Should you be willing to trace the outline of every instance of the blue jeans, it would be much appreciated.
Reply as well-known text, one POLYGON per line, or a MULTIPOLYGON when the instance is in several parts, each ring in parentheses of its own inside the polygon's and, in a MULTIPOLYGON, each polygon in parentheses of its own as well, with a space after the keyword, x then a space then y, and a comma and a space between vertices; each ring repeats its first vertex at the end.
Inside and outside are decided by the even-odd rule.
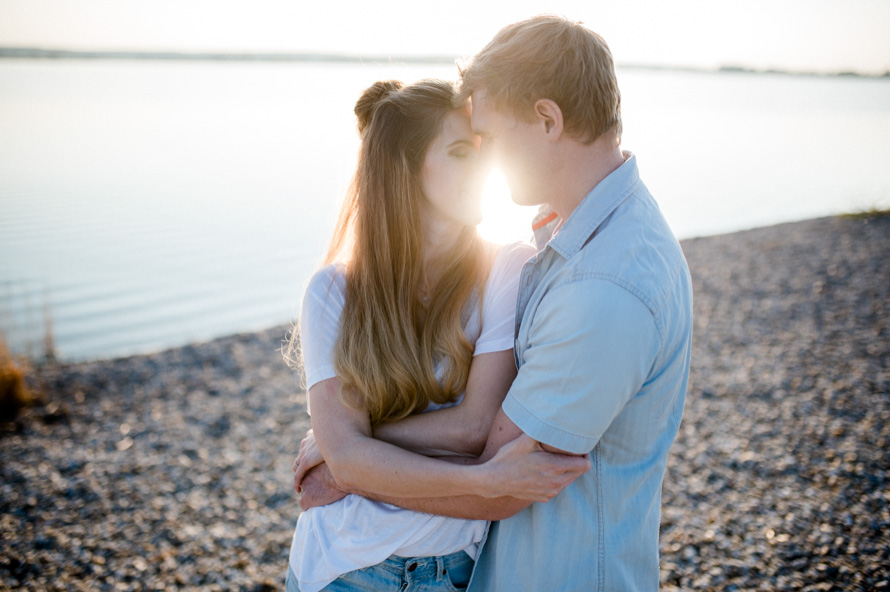
MULTIPOLYGON (((344 574, 323 589, 324 592, 378 592, 382 591, 405 592, 458 592, 467 588, 474 564, 473 558, 461 551, 447 556, 409 558, 393 555, 379 564, 344 574)), ((296 579, 288 568, 286 592, 299 592, 296 579)))

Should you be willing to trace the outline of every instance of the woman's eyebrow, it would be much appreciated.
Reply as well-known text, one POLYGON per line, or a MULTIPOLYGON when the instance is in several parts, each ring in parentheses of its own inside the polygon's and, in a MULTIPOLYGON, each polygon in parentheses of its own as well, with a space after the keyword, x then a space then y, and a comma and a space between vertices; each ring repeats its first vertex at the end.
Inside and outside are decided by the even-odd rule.
POLYGON ((456 140, 449 144, 446 148, 450 148, 457 145, 461 145, 461 144, 473 147, 476 146, 474 142, 470 140, 461 138, 456 140))

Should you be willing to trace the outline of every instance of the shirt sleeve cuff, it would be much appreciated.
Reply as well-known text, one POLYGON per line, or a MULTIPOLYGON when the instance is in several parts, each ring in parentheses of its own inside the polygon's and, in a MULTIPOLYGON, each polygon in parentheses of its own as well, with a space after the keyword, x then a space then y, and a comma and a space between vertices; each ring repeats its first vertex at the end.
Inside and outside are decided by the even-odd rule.
POLYGON ((513 350, 514 342, 512 337, 507 337, 488 341, 480 346, 478 343, 474 350, 473 355, 474 357, 481 354, 509 350, 513 350))
POLYGON ((560 428, 548 424, 542 421, 537 417, 510 393, 508 393, 503 403, 502 408, 511 421, 527 435, 542 443, 572 454, 585 454, 591 451, 598 442, 594 439, 570 433, 560 428))
POLYGON ((307 372, 306 389, 307 391, 316 384, 325 380, 336 377, 336 373, 334 369, 333 365, 327 365, 316 368, 315 370, 310 376, 307 372))

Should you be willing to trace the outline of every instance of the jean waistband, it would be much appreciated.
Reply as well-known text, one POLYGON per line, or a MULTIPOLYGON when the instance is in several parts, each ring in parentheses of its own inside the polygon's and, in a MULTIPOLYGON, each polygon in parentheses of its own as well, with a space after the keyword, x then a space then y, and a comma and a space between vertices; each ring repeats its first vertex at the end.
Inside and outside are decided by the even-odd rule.
POLYGON ((442 571, 449 569, 466 562, 473 562, 472 558, 463 550, 458 552, 442 556, 416 557, 403 557, 393 554, 378 566, 403 577, 426 577, 442 575, 442 571))

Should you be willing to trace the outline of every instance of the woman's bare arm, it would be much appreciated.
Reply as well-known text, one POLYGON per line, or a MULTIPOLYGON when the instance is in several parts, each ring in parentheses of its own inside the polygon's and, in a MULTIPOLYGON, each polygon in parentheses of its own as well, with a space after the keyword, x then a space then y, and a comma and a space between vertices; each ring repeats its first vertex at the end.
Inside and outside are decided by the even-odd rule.
MULTIPOLYGON (((479 459, 451 459, 452 462, 483 463, 480 467, 493 482, 500 471, 522 472, 523 478, 517 473, 514 477, 527 479, 525 487, 548 483, 547 494, 533 501, 547 501, 590 468, 589 455, 569 455, 534 441, 526 435, 501 411, 493 424, 486 449, 479 459)), ((407 498, 394 491, 390 494, 378 494, 353 488, 354 493, 417 511, 461 518, 499 520, 511 516, 532 502, 528 497, 511 496, 504 490, 499 498, 469 495, 407 498)), ((331 477, 328 466, 323 464, 307 474, 300 504, 304 510, 336 501, 346 494, 331 477)))
MULTIPOLYGON (((516 372, 511 350, 481 354, 473 358, 471 366, 465 396, 460 405, 426 413, 415 414, 400 421, 376 426, 372 432, 375 438, 429 457, 455 456, 475 458, 483 451, 490 428, 516 372)), ((325 460, 312 429, 301 442, 294 470, 293 481, 295 491, 300 492, 302 480, 306 473, 325 460)), ((363 422, 360 429, 367 429, 363 422)), ((351 419, 358 423, 357 416, 351 419)))
POLYGON ((452 454, 470 456, 479 456, 485 447, 490 427, 516 375, 516 369, 512 350, 481 354, 474 357, 470 369, 464 398, 459 405, 426 413, 418 413, 397 422, 379 424, 372 429, 374 437, 406 449, 430 456, 452 454))
POLYGON ((576 462, 554 464, 543 451, 519 451, 515 454, 501 454, 484 465, 468 465, 446 462, 410 452, 372 437, 367 411, 349 407, 341 400, 339 379, 333 378, 314 385, 309 391, 313 428, 318 445, 338 486, 344 490, 360 490, 373 495, 397 495, 403 498, 417 498, 474 495, 485 497, 509 496, 535 501, 547 501, 565 486, 564 473, 587 470, 576 462))

